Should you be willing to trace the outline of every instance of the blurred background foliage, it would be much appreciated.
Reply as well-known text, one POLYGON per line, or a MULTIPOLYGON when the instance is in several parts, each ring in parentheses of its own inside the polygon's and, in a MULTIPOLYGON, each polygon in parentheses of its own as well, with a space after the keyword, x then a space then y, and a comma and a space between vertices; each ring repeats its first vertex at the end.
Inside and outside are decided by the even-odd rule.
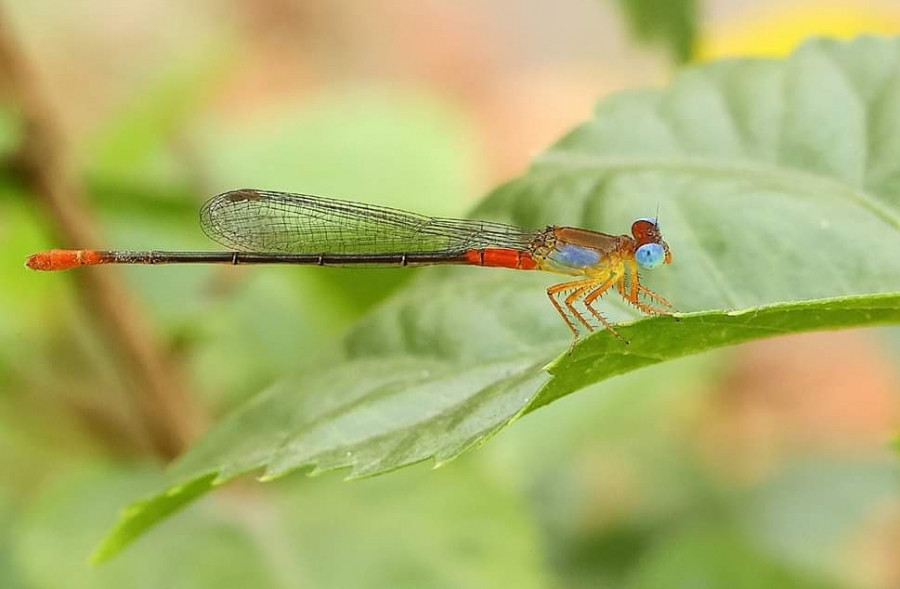
MULTIPOLYGON (((491 186, 523 170, 530 157, 588 115, 595 100, 617 89, 663 82, 679 62, 738 55, 781 55, 813 33, 846 38, 861 32, 900 33, 900 9, 895 2, 576 0, 560 2, 381 2, 376 9, 346 0, 66 2, 33 0, 4 3, 0 18, 22 57, 58 127, 55 136, 87 216, 95 221, 91 243, 64 244, 57 212, 22 168, 23 146, 33 130, 26 97, 10 75, 1 76, 0 155, 0 458, 0 586, 7 588, 110 587, 863 587, 900 586, 898 467, 885 445, 899 422, 896 330, 812 334, 757 343, 639 371, 545 408, 476 451, 435 472, 426 465, 346 485, 335 475, 227 488, 162 525, 109 565, 89 570, 84 560, 123 504, 157 488, 166 452, 154 445, 151 410, 136 401, 140 375, 118 360, 84 283, 74 275, 35 275, 21 269, 25 254, 58 245, 207 249, 195 217, 201 202, 216 191, 242 186, 311 192, 447 215, 463 215, 491 186)), ((178 384, 184 441, 286 372, 313 369, 333 357, 347 328, 409 278, 409 272, 198 268, 106 269, 129 299, 129 315, 167 382, 178 384)))

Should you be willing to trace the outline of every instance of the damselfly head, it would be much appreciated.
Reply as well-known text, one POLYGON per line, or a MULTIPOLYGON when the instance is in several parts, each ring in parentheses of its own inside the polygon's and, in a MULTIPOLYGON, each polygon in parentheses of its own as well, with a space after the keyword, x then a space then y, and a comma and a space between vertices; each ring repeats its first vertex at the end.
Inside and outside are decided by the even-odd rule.
POLYGON ((656 268, 663 263, 667 264, 671 263, 672 257, 668 245, 663 239, 656 218, 640 218, 633 223, 631 228, 632 234, 636 242, 635 246, 635 259, 641 267, 648 269, 656 268))

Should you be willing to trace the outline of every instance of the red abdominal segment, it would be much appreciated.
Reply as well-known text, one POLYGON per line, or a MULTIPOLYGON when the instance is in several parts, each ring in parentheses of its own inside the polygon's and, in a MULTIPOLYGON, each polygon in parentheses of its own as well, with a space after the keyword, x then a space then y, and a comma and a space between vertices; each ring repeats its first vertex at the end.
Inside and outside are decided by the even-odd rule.
POLYGON ((527 251, 504 248, 486 248, 482 249, 478 249, 466 250, 465 257, 467 263, 473 265, 489 267, 497 267, 527 270, 531 270, 537 268, 537 263, 527 251))

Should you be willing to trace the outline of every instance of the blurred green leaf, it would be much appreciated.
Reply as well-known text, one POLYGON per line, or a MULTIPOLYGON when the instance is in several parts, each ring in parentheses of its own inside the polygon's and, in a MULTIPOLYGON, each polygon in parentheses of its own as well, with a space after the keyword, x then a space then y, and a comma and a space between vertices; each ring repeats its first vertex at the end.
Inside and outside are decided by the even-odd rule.
POLYGON ((240 120, 212 120, 196 133, 197 156, 216 183, 213 190, 224 190, 250 186, 333 196, 406 208, 415 208, 430 214, 458 214, 466 205, 466 199, 479 189, 478 179, 481 168, 474 128, 456 109, 436 96, 411 92, 351 88, 342 93, 321 95, 307 103, 274 105, 257 111, 240 120))
POLYGON ((697 34, 698 9, 697 4, 699 0, 616 0, 634 36, 640 41, 664 45, 675 60, 679 62, 687 62, 693 57, 695 41, 697 34))
POLYGON ((57 281, 50 285, 43 281, 35 281, 24 269, 22 261, 27 253, 40 250, 43 244, 39 219, 34 210, 16 194, 14 199, 12 192, 1 191, 0 196, 0 249, 5 252, 15 252, 16 255, 6 255, 0 258, 0 283, 3 287, 0 291, 0 344, 0 358, 17 353, 15 341, 21 341, 23 331, 32 329, 44 319, 48 311, 65 291, 65 285, 57 281))
POLYGON ((836 586, 789 567, 772 556, 761 553, 737 534, 719 526, 706 524, 693 527, 665 539, 640 563, 631 579, 624 586, 630 589, 654 589, 662 587, 669 589, 687 589, 708 588, 753 589, 768 587, 784 589, 807 589, 833 587, 836 586))
POLYGON ((350 486, 333 477, 293 479, 292 483, 279 487, 277 511, 281 516, 281 525, 303 581, 299 587, 359 587, 392 589, 398 587, 501 587, 534 588, 546 586, 538 532, 531 516, 519 497, 502 489, 484 469, 474 468, 472 462, 459 462, 456 468, 430 472, 425 468, 409 468, 391 477, 368 478, 350 486))
POLYGON ((538 418, 523 419, 474 454, 501 476, 512 470, 544 533, 545 561, 553 572, 560 587, 622 588, 626 575, 638 565, 660 536, 696 517, 703 517, 718 509, 719 499, 712 489, 710 473, 698 462, 696 432, 729 354, 713 353, 672 361, 602 382, 579 396, 544 408, 538 418))
POLYGON ((54 484, 37 495, 17 523, 18 534, 14 556, 29 586, 38 589, 65 587, 69 589, 142 588, 203 588, 236 587, 281 588, 264 557, 264 548, 249 535, 240 521, 227 513, 199 506, 165 528, 160 535, 143 544, 141 549, 101 569, 88 567, 86 560, 91 544, 110 519, 109 506, 159 484, 160 476, 151 470, 128 469, 97 465, 61 474, 54 484))
MULTIPOLYGON (((623 227, 661 201, 663 224, 677 262, 659 274, 661 290, 683 309, 735 309, 647 319, 620 327, 628 347, 605 332, 584 339, 542 371, 550 346, 565 350, 565 332, 531 275, 456 268, 430 271, 361 324, 349 341, 349 350, 357 359, 317 376, 281 384, 234 415, 190 452, 173 475, 183 481, 215 473, 218 482, 264 466, 269 478, 309 464, 321 470, 348 466, 355 477, 382 472, 434 456, 441 463, 480 443, 522 414, 602 379, 675 358, 741 342, 795 332, 900 322, 900 294, 875 294, 897 289, 900 269, 900 218, 897 209, 900 186, 900 79, 895 74, 900 58, 900 41, 865 38, 847 45, 822 41, 808 44, 787 60, 728 61, 687 70, 668 90, 625 93, 602 104, 595 119, 571 133, 541 158, 527 175, 495 192, 479 212, 534 227, 551 222, 601 228, 623 227)), ((99 553, 106 558, 154 521, 140 514, 179 500, 177 490, 137 505, 117 526, 99 553)), ((618 318, 622 308, 607 307, 618 318)))
MULTIPOLYGON (((263 109, 240 121, 213 121, 195 137, 197 157, 211 178, 215 179, 214 191, 246 187, 268 188, 344 198, 418 210, 424 213, 459 216, 468 206, 468 199, 481 190, 479 181, 482 170, 473 127, 453 107, 434 96, 419 93, 352 88, 342 93, 320 96, 306 104, 291 104, 263 109)), ((316 279, 331 285, 333 297, 357 309, 365 309, 410 277, 408 273, 381 269, 348 269, 338 272, 315 273, 316 279)))
MULTIPOLYGON (((86 168, 92 186, 102 191, 114 185, 120 199, 125 186, 154 186, 169 183, 183 175, 177 169, 186 164, 173 148, 179 131, 209 96, 225 72, 232 53, 224 42, 215 42, 211 46, 196 49, 194 53, 172 63, 172 67, 139 94, 125 109, 113 116, 87 149, 86 168)), ((158 195, 174 200, 179 196, 176 192, 170 196, 163 193, 158 195)))
POLYGON ((27 587, 14 561, 13 554, 14 543, 16 538, 14 525, 16 512, 13 502, 7 497, 5 489, 0 489, 0 585, 6 589, 18 589, 27 587))
POLYGON ((868 456, 800 456, 786 462, 772 478, 743 496, 738 518, 745 533, 785 562, 826 575, 838 576, 848 572, 840 569, 840 556, 846 548, 847 538, 858 532, 860 522, 876 522, 885 506, 895 502, 900 484, 900 464, 886 452, 868 456))
POLYGON ((351 487, 334 478, 300 479, 262 494, 238 490, 213 502, 202 502, 162 529, 157 537, 140 542, 133 552, 104 567, 89 567, 83 562, 93 540, 110 518, 109 505, 158 482, 158 475, 148 471, 97 466, 62 475, 48 490, 39 494, 16 524, 19 533, 13 555, 33 588, 177 588, 194 589, 227 587, 264 589, 314 587, 494 587, 508 583, 521 588, 541 587, 542 570, 537 531, 520 502, 478 469, 464 466, 431 477, 426 469, 409 469, 397 477, 372 479, 351 487))
MULTIPOLYGON (((545 475, 576 455, 593 452, 606 453, 611 446, 657 444, 673 454, 687 452, 673 441, 674 433, 664 425, 673 413, 690 413, 695 406, 706 402, 709 394, 728 365, 730 354, 714 352, 666 362, 597 383, 575 398, 545 407, 538 418, 522 419, 476 453, 495 466, 497 471, 508 471, 525 478, 515 483, 526 487, 534 476, 545 475)), ((629 457, 627 461, 636 468, 646 464, 654 475, 665 473, 656 460, 633 460, 629 457)), ((672 464, 675 456, 668 456, 660 462, 672 464)), ((665 486, 671 490, 672 484, 668 481, 665 486)))

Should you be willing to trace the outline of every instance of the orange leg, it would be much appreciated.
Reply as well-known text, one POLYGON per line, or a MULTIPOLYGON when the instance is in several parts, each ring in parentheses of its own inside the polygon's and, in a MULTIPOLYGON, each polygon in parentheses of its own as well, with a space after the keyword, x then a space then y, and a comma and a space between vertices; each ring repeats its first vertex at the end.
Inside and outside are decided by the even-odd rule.
POLYGON ((640 284, 638 264, 633 260, 627 260, 628 268, 630 275, 630 291, 626 292, 624 286, 624 282, 619 285, 619 291, 623 298, 637 308, 645 313, 653 315, 670 315, 675 310, 673 305, 664 298, 653 291, 640 284), (649 299, 665 305, 668 309, 645 303, 639 299, 639 294, 644 294, 649 299))
POLYGON ((640 284, 638 284, 638 290, 648 298, 657 302, 666 307, 671 311, 676 311, 676 308, 666 299, 657 293, 647 288, 640 284))
POLYGON ((589 283, 578 288, 564 299, 564 304, 582 324, 586 327, 589 332, 593 332, 595 329, 580 312, 574 306, 574 302, 585 295, 595 284, 595 280, 591 279, 589 283))
POLYGON ((567 297, 565 301, 566 306, 580 322, 587 327, 589 331, 593 331, 593 328, 580 313, 571 304, 582 294, 582 290, 596 283, 596 279, 592 278, 558 284, 550 287, 546 291, 549 299, 570 330, 573 334, 573 344, 578 338, 579 332, 575 324, 570 318, 556 297, 557 294, 567 291, 572 290, 575 291, 567 297))
POLYGON ((623 283, 623 277, 614 273, 610 277, 594 289, 584 300, 585 306, 601 324, 617 338, 627 344, 630 342, 624 339, 609 321, 598 311, 592 305, 592 303, 619 282, 623 283))
MULTIPOLYGON (((629 300, 638 300, 639 294, 643 294, 652 301, 656 301, 671 311, 676 311, 675 307, 666 299, 657 293, 639 283, 639 269, 635 260, 627 260, 628 266, 631 276, 631 296, 629 300)), ((664 312, 663 314, 668 314, 664 312)))

